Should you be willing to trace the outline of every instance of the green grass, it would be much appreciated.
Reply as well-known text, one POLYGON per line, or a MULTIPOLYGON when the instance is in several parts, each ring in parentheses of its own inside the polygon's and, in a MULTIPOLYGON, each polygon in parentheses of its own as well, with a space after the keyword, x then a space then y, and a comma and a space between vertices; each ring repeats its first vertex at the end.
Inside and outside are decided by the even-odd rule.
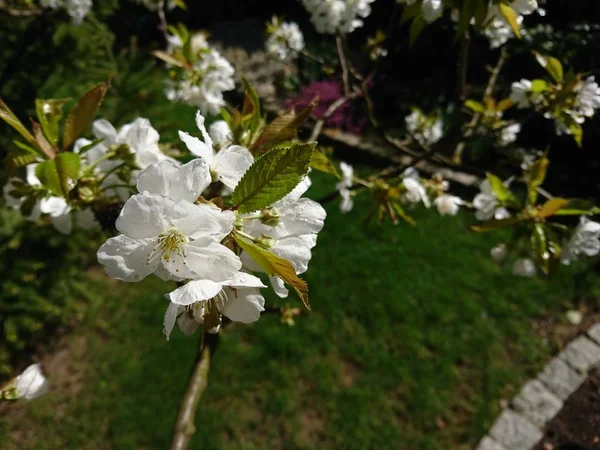
MULTIPOLYGON (((470 449, 498 415, 500 398, 508 398, 556 351, 551 343, 543 341, 531 324, 544 316, 561 316, 580 293, 595 294, 598 284, 596 276, 564 271, 553 281, 518 279, 489 261, 489 248, 499 241, 498 235, 478 235, 467 231, 469 216, 439 217, 435 211, 414 210, 418 226, 363 227, 359 219, 338 213, 337 204, 328 204, 328 217, 306 277, 310 287, 313 312, 297 318, 295 327, 283 326, 275 315, 267 315, 251 326, 236 325, 225 330, 197 416, 197 430, 191 449, 263 449, 267 448, 322 449, 470 449)), ((26 405, 17 403, 0 416, 0 441, 9 449, 167 449, 178 406, 196 351, 198 336, 187 338, 176 330, 170 342, 164 341, 161 331, 168 284, 151 278, 138 285, 112 283, 96 276, 90 278, 90 287, 100 299, 89 305, 85 320, 66 339, 67 364, 61 364, 60 374, 48 372, 55 389, 46 397, 26 405)), ((317 175, 311 193, 317 197, 333 184, 317 175)), ((355 212, 362 215, 370 200, 359 196, 355 212)))

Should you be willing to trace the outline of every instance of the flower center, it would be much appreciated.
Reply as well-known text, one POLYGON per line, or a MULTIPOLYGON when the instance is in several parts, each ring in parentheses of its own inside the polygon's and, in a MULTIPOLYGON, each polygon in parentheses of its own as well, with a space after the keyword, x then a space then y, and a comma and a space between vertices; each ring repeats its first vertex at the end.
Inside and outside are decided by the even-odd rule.
POLYGON ((161 256, 164 261, 168 262, 172 259, 173 255, 179 255, 184 258, 185 258, 184 246, 189 242, 189 238, 180 232, 175 226, 171 226, 167 231, 158 236, 158 244, 153 253, 157 252, 161 256))

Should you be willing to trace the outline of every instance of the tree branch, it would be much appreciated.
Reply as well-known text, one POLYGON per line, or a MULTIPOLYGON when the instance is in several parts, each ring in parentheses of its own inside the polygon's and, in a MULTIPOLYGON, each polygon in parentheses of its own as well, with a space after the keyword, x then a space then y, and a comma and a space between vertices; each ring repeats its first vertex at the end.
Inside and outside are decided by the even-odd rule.
POLYGON ((211 359, 219 343, 219 333, 215 334, 207 334, 205 340, 205 347, 201 347, 202 339, 200 342, 200 347, 194 365, 194 369, 188 383, 186 391, 181 401, 178 416, 175 425, 170 450, 187 450, 190 441, 195 432, 195 417, 199 401, 208 384, 208 376, 210 369, 211 359))
POLYGON ((348 64, 344 50, 343 37, 339 33, 336 37, 336 44, 338 56, 340 61, 340 65, 342 70, 342 78, 344 94, 346 96, 350 94, 349 73, 348 64))
POLYGON ((169 37, 168 30, 168 24, 166 19, 165 8, 165 0, 159 0, 158 3, 157 7, 157 11, 160 23, 159 28, 163 35, 163 36, 167 42, 169 37))
POLYGON ((326 120, 334 114, 336 110, 342 106, 348 101, 357 97, 358 95, 357 93, 353 93, 341 97, 331 104, 325 112, 322 117, 317 120, 314 127, 310 137, 308 141, 316 141, 319 135, 326 120))

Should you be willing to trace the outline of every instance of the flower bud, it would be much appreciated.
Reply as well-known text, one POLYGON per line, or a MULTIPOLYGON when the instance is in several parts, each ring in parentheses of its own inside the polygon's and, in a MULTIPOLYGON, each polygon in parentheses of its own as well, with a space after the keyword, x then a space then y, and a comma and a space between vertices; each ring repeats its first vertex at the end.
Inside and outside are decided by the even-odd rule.
POLYGON ((491 249, 490 252, 491 257, 494 262, 498 263, 502 263, 505 259, 507 255, 508 251, 506 244, 499 244, 491 249))
POLYGON ((17 398, 24 398, 28 400, 31 400, 46 394, 49 389, 49 385, 41 370, 41 366, 39 363, 31 365, 20 375, 16 379, 16 388, 17 398))

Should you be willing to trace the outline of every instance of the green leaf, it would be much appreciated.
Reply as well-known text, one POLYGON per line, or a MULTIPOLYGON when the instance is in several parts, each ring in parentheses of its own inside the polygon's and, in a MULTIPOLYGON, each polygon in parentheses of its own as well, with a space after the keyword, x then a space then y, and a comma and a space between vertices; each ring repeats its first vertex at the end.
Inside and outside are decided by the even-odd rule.
POLYGON ((534 93, 542 93, 547 91, 548 89, 548 84, 545 80, 539 79, 533 79, 531 83, 531 91, 534 93))
POLYGON ((495 195, 499 201, 503 205, 510 206, 516 209, 521 209, 521 205, 519 200, 515 196, 502 181, 500 178, 495 175, 490 173, 486 173, 487 179, 495 195))
POLYGON ((555 215, 558 211, 562 209, 570 203, 569 199, 559 198, 552 198, 547 201, 542 207, 538 213, 538 217, 542 218, 546 218, 555 215))
POLYGON ((163 51, 157 50, 156 50, 151 53, 155 56, 155 57, 165 62, 173 65, 179 67, 183 68, 187 65, 186 64, 175 57, 163 51))
POLYGON ((587 200, 579 199, 569 199, 568 207, 564 207, 557 211, 556 211, 555 215, 559 216, 578 215, 588 215, 596 213, 596 208, 593 202, 587 200))
POLYGON ((44 135, 40 125, 31 118, 33 132, 38 146, 49 159, 53 159, 56 154, 56 150, 48 141, 44 135))
POLYGON ((252 150, 258 150, 271 147, 285 141, 292 139, 296 136, 298 128, 303 124, 310 115, 317 104, 317 100, 313 99, 309 105, 297 114, 292 110, 284 113, 272 121, 264 130, 258 139, 250 148, 252 150))
POLYGON ((477 101, 470 99, 465 101, 464 105, 475 112, 480 113, 485 113, 485 108, 483 104, 477 101))
POLYGON ((13 139, 13 143, 20 149, 24 152, 34 155, 39 156, 39 150, 24 143, 13 139))
POLYGON ((310 165, 310 167, 318 171, 330 174, 334 176, 339 179, 342 178, 337 168, 329 158, 321 151, 316 150, 313 154, 310 165))
MULTIPOLYGON (((36 140, 34 137, 14 114, 6 104, 0 99, 0 119, 4 120, 9 125, 17 131, 29 143, 37 146, 36 140)), ((37 152, 41 155, 43 155, 42 151, 37 152)))
POLYGON ((538 62, 552 77, 558 83, 562 82, 564 75, 563 69, 562 65, 558 59, 541 54, 537 52, 533 52, 538 62))
POLYGON ((390 204, 394 212, 407 223, 413 226, 416 226, 416 222, 405 210, 401 204, 395 201, 391 201, 390 204))
POLYGON ((509 218, 497 220, 493 220, 485 222, 481 225, 477 226, 471 226, 471 230, 478 232, 483 232, 495 230, 507 227, 522 221, 521 217, 515 216, 509 218))
POLYGON ((540 269, 546 274, 548 273, 549 265, 548 266, 549 254, 547 251, 547 239, 545 229, 542 224, 534 224, 533 230, 531 236, 531 245, 540 269))
POLYGON ((249 127, 251 136, 255 136, 259 130, 262 121, 260 103, 258 95, 250 83, 245 78, 241 78, 244 86, 244 97, 242 111, 242 119, 245 123, 249 122, 249 127))
POLYGON ((45 135, 49 142, 55 147, 59 145, 59 128, 60 122, 63 116, 63 106, 69 99, 37 99, 35 104, 36 106, 36 113, 45 135))
POLYGON ((412 22, 410 26, 409 35, 409 44, 411 48, 416 41, 416 40, 424 28, 425 24, 425 19, 421 16, 417 16, 412 22))
POLYGON ((538 195, 537 189, 542 185, 545 179, 548 165, 549 165, 549 161, 545 154, 541 158, 534 162, 526 174, 528 194, 528 204, 533 205, 536 203, 538 195))
POLYGON ((512 107, 513 105, 513 101, 509 98, 505 98, 507 99, 504 99, 499 102, 498 103, 496 107, 496 111, 504 111, 512 107))
POLYGON ((402 15, 400 19, 400 24, 406 23, 407 22, 417 16, 421 13, 422 8, 420 3, 416 3, 411 5, 407 5, 404 9, 402 15))
POLYGON ((184 10, 187 10, 187 6, 183 0, 173 0, 174 5, 184 10))
POLYGON ((316 142, 310 143, 296 143, 288 147, 275 148, 260 156, 246 172, 232 193, 232 199, 241 213, 249 213, 270 206, 293 190, 307 173, 316 142))
POLYGON ((38 156, 35 154, 20 152, 14 151, 16 152, 11 152, 6 155, 3 160, 5 165, 10 169, 19 168, 24 167, 37 161, 38 156))
POLYGON ((293 287, 307 309, 311 309, 309 301, 308 291, 308 287, 306 282, 298 277, 291 263, 284 259, 263 248, 246 238, 234 232, 233 236, 237 244, 270 276, 277 276, 289 285, 293 287))
POLYGON ((512 8, 512 7, 505 3, 499 3, 498 6, 501 13, 505 20, 509 25, 517 38, 521 39, 521 35, 519 25, 517 21, 517 16, 516 12, 512 8))
POLYGON ((74 153, 60 153, 52 160, 45 161, 39 164, 36 168, 36 175, 44 186, 54 194, 66 198, 74 186, 79 176, 80 165, 81 163, 79 155, 74 153))
POLYGON ((106 82, 98 85, 89 90, 79 99, 78 103, 71 111, 66 119, 63 140, 63 148, 67 150, 75 141, 88 127, 94 118, 107 90, 110 86, 110 82, 106 82))

